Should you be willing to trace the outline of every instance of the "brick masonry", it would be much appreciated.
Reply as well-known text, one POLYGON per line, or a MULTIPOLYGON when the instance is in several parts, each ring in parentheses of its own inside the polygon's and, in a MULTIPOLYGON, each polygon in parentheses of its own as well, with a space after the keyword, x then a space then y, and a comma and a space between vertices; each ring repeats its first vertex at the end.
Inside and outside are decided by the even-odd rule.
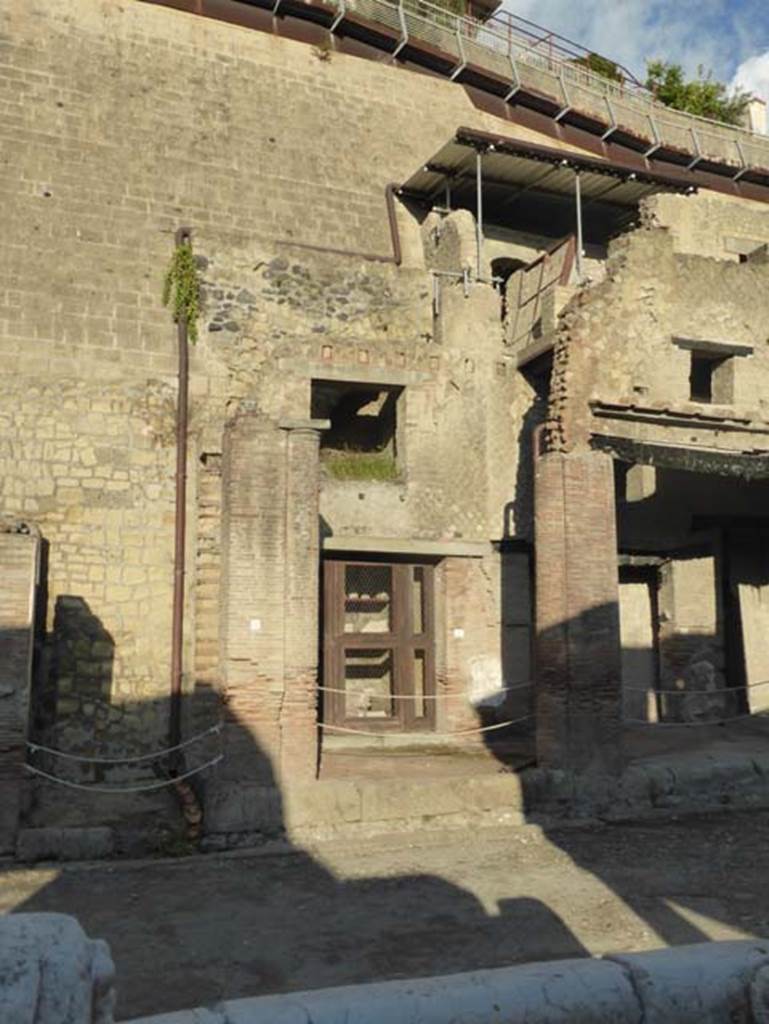
POLYGON ((537 745, 539 763, 544 767, 559 768, 616 770, 619 760, 619 740, 621 677, 613 463, 609 456, 594 452, 550 453, 540 456, 536 470, 537 627, 538 716, 537 745))

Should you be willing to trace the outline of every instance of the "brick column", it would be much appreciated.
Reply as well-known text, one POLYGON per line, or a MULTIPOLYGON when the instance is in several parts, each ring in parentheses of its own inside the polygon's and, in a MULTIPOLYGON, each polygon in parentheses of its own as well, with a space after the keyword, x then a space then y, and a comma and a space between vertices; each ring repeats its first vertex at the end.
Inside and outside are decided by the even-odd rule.
POLYGON ((286 517, 285 562, 284 693, 281 711, 281 773, 284 780, 310 779, 316 776, 318 749, 316 688, 318 673, 319 574, 320 552, 319 511, 319 429, 305 421, 280 423, 286 434, 286 517))
POLYGON ((316 697, 318 649, 319 525, 318 455, 319 431, 326 421, 287 421, 280 424, 245 415, 228 428, 223 461, 222 600, 223 671, 228 723, 225 736, 226 760, 220 776, 233 781, 269 783, 314 777, 317 763, 316 697))
POLYGON ((613 771, 618 768, 621 706, 621 652, 619 627, 617 549, 613 467, 611 457, 596 452, 552 453, 539 457, 536 469, 535 511, 537 636, 537 746, 539 763, 545 767, 584 771, 592 768, 613 771))
POLYGON ((18 533, 0 533, 0 854, 12 853, 14 849, 28 776, 24 768, 28 724, 33 644, 34 603, 37 574, 39 541, 37 537, 18 533))

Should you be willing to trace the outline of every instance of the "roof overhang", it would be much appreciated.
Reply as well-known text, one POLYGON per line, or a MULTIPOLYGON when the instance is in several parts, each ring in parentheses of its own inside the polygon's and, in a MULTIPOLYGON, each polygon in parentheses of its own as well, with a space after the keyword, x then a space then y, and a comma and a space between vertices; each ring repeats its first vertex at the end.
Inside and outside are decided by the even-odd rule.
POLYGON ((697 190, 686 176, 656 174, 574 152, 543 146, 519 139, 490 134, 460 127, 453 138, 403 184, 402 193, 408 198, 437 202, 449 186, 454 204, 463 205, 465 201, 474 206, 477 181, 476 154, 483 153, 482 176, 484 199, 499 191, 501 200, 508 201, 522 193, 572 201, 575 193, 575 176, 579 174, 582 203, 623 210, 635 209, 640 201, 647 196, 662 191, 688 194, 697 190))

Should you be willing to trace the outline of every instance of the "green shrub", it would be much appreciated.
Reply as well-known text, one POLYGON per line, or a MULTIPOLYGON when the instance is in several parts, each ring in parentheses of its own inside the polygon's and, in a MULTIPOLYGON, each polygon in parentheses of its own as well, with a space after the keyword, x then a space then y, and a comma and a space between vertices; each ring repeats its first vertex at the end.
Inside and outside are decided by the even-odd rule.
POLYGON ((363 452, 351 450, 324 449, 322 453, 322 462, 330 476, 339 480, 358 480, 388 482, 397 480, 399 476, 396 460, 390 452, 363 452))

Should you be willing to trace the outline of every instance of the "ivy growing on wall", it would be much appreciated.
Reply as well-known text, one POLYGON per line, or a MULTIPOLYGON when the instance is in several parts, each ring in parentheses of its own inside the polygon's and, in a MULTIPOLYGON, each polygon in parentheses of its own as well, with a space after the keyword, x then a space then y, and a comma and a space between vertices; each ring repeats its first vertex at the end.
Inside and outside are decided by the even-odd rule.
POLYGON ((172 308, 174 319, 178 322, 183 320, 187 322, 189 340, 194 343, 197 339, 197 323, 200 313, 200 282, 194 256, 189 242, 184 242, 176 247, 166 274, 163 291, 163 304, 172 308))

